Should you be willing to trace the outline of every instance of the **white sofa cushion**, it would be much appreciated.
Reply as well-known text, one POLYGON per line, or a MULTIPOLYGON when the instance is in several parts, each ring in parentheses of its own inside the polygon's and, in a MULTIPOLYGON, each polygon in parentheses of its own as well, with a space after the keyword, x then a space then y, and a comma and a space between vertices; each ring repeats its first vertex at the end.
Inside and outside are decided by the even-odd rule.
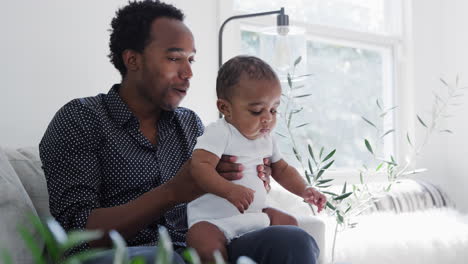
MULTIPOLYGON (((33 261, 30 252, 21 238, 17 230, 19 224, 28 226, 27 214, 31 213, 36 214, 33 204, 22 184, 15 171, 11 165, 3 149, 0 146, 0 232, 0 248, 5 248, 11 254, 14 263, 32 263, 33 261)), ((39 248, 43 248, 43 244, 40 241, 38 232, 32 232, 34 238, 38 241, 39 248)))
POLYGON ((29 196, 39 216, 43 221, 51 217, 49 206, 49 200, 46 181, 39 156, 39 152, 37 147, 27 147, 29 148, 13 149, 4 149, 5 153, 10 164, 13 168, 22 184, 29 196))

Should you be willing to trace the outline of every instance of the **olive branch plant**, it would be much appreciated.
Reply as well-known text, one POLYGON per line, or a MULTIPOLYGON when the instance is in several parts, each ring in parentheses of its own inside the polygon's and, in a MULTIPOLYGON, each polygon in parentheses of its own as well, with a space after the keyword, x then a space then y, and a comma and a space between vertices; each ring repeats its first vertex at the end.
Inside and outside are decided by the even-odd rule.
MULTIPOLYGON (((417 144, 416 140, 412 139, 407 131, 406 135, 406 141, 410 148, 410 153, 404 164, 398 164, 392 153, 386 157, 377 156, 377 149, 384 144, 384 138, 396 132, 395 127, 384 131, 379 128, 376 123, 361 115, 364 122, 375 129, 379 141, 372 144, 368 138, 363 139, 364 146, 371 155, 377 165, 374 169, 364 164, 359 171, 359 184, 353 184, 351 189, 345 181, 340 193, 332 192, 329 188, 333 186, 333 178, 325 178, 324 174, 334 163, 333 157, 336 152, 336 148, 324 155, 325 148, 321 147, 319 151, 315 152, 311 144, 307 144, 307 157, 303 156, 299 150, 300 143, 293 132, 308 125, 310 123, 301 123, 297 125, 293 121, 294 117, 305 108, 295 103, 295 99, 311 96, 311 94, 298 94, 297 90, 305 86, 294 84, 297 79, 310 76, 310 74, 295 76, 296 66, 302 61, 300 56, 295 61, 291 72, 287 76, 287 86, 283 87, 282 101, 285 105, 281 114, 282 121, 286 128, 286 135, 276 132, 280 136, 288 139, 295 157, 301 167, 303 174, 309 185, 313 186, 323 193, 327 195, 327 212, 336 219, 331 248, 331 262, 334 263, 337 238, 338 233, 349 227, 353 227, 357 224, 350 221, 353 217, 358 216, 371 207, 373 203, 389 192, 394 184, 398 183, 400 179, 425 171, 425 169, 410 169, 416 157, 421 155, 423 149, 435 132, 453 134, 452 130, 440 127, 441 120, 452 117, 448 114, 449 108, 461 105, 455 101, 464 96, 463 92, 467 87, 459 87, 459 76, 456 77, 455 84, 451 85, 442 78, 440 80, 446 91, 438 93, 433 91, 434 99, 431 112, 431 117, 426 122, 419 114, 415 117, 417 121, 425 131, 421 143, 417 144), (369 179, 378 174, 383 174, 387 176, 385 186, 377 190, 367 183, 369 179)), ((378 98, 375 102, 380 119, 388 118, 389 114, 398 109, 396 105, 385 109, 378 98)), ((312 206, 308 204, 313 215, 317 215, 312 206)))

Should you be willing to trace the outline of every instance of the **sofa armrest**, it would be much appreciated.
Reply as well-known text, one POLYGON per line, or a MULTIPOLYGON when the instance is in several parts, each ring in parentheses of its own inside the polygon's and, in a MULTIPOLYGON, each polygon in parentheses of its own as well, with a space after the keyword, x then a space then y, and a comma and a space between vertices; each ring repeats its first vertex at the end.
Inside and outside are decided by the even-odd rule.
POLYGON ((324 263, 325 255, 326 255, 325 248, 326 250, 325 243, 325 230, 326 226, 325 222, 321 219, 317 217, 313 216, 297 216, 296 218, 298 222, 300 228, 304 229, 306 232, 314 238, 320 251, 319 259, 319 263, 324 263))

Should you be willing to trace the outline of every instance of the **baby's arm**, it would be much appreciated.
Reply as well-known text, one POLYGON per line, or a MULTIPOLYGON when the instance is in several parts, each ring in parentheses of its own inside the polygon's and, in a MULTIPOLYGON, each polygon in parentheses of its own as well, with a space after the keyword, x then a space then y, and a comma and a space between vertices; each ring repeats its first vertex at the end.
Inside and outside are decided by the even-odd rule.
POLYGON ((272 164, 272 177, 281 185, 286 189, 291 192, 303 198, 306 202, 311 203, 317 206, 319 212, 324 208, 326 201, 326 197, 321 193, 314 188, 307 185, 303 178, 295 168, 292 167, 282 159, 272 164))
POLYGON ((231 182, 220 176, 216 171, 216 167, 219 161, 219 157, 208 151, 200 149, 196 149, 193 153, 191 164, 191 169, 194 179, 199 187, 206 192, 211 193, 226 199, 230 202, 242 213, 246 210, 252 202, 254 197, 254 191, 251 189, 231 182))

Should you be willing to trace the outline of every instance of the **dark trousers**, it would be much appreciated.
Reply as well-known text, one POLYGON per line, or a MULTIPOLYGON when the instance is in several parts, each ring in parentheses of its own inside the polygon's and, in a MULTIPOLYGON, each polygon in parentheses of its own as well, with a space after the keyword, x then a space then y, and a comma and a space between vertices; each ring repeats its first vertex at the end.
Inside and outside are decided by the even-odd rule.
MULTIPOLYGON (((319 254, 319 249, 314 239, 307 233, 298 227, 292 226, 271 226, 263 229, 248 233, 232 241, 227 247, 230 263, 235 263, 240 256, 245 256, 249 257, 259 264, 316 264, 319 254)), ((130 258, 137 256, 143 256, 147 263, 154 263, 156 252, 155 247, 128 247, 128 253, 130 258)), ((88 261, 84 264, 112 263, 114 250, 109 250, 103 257, 88 261)), ((183 264, 185 263, 180 255, 175 252, 173 262, 175 264, 183 264)))

